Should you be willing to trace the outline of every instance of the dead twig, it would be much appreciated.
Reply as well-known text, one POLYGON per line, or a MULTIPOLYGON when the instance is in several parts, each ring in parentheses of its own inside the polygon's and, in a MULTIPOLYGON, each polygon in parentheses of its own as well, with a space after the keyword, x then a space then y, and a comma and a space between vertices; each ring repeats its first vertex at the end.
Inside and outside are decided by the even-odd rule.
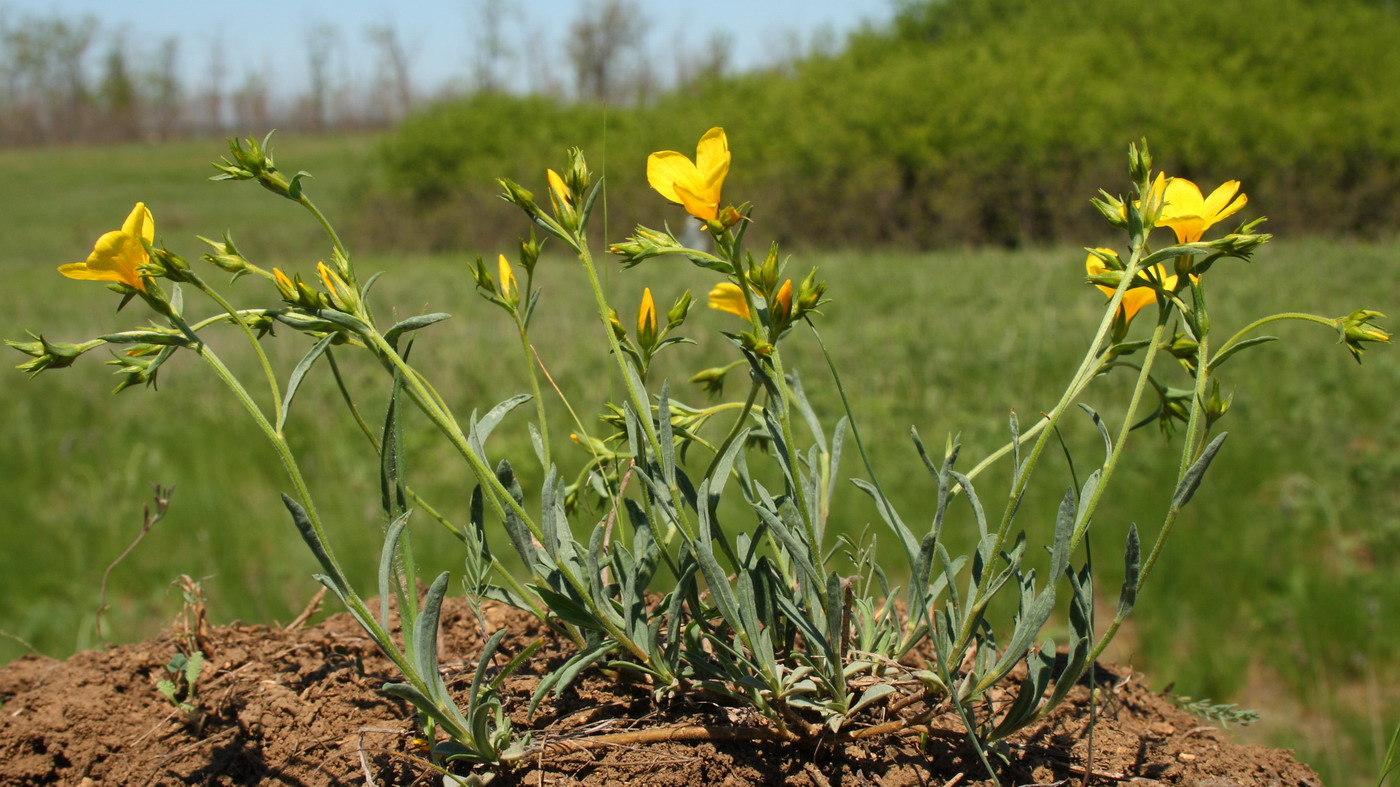
POLYGON ((291 621, 282 628, 282 632, 290 632, 304 627, 309 619, 320 610, 327 588, 323 585, 313 596, 303 610, 291 621))
POLYGON ((173 493, 173 487, 163 488, 157 483, 154 487, 154 500, 155 510, 153 514, 150 504, 143 505, 143 523, 140 531, 134 540, 104 571, 99 592, 99 604, 95 613, 94 624, 98 639, 103 639, 101 622, 103 613, 108 609, 105 598, 110 574, 125 558, 129 556, 143 540, 156 523, 164 517, 168 510, 170 499, 173 493))

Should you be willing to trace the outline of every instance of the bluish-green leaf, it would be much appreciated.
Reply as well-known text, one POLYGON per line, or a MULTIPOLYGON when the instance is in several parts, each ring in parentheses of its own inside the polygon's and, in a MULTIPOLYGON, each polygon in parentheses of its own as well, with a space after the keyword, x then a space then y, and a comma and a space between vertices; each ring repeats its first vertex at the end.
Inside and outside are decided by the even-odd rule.
POLYGON ((448 319, 451 315, 444 313, 430 313, 410 317, 397 323, 384 333, 384 338, 390 346, 397 350, 397 343, 400 336, 406 333, 415 331, 441 321, 448 319))
POLYGON ((293 400, 305 376, 315 362, 325 351, 335 338, 335 334, 329 334, 318 341, 300 361, 289 376, 280 414, 275 427, 277 432, 282 432, 293 400))
POLYGON ((1201 454, 1191 466, 1178 484, 1172 499, 1171 507, 1176 510, 1183 508, 1195 494, 1207 469, 1220 449, 1228 433, 1224 431, 1208 444, 1201 454))

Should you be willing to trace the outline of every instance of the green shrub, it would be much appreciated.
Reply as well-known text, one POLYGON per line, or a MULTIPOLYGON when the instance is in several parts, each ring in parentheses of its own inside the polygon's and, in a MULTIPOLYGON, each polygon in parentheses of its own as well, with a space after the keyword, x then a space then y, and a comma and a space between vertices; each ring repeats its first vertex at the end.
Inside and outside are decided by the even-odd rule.
MULTIPOLYGON (((1400 81, 1400 15, 1358 0, 1316 5, 1297 0, 1229 0, 1208 5, 1179 0, 1151 4, 1070 0, 1061 3, 948 1, 907 5, 890 27, 853 36, 844 51, 779 69, 678 89, 638 108, 605 108, 532 97, 481 95, 439 104, 411 118, 384 145, 381 158, 392 194, 411 196, 418 221, 405 222, 427 246, 504 243, 490 179, 497 173, 536 172, 569 144, 604 152, 603 160, 633 161, 653 150, 674 148, 698 127, 723 124, 745 155, 741 186, 762 204, 783 206, 773 217, 757 216, 781 239, 840 246, 874 243, 907 248, 985 242, 1015 246, 1081 238, 1093 229, 1082 202, 1115 173, 1121 141, 1146 136, 1174 152, 1165 169, 1208 185, 1235 178, 1291 232, 1374 234, 1400 219, 1400 120, 1392 87, 1400 81)), ((622 224, 655 218, 632 211, 647 190, 641 172, 609 170, 610 220, 622 224)))

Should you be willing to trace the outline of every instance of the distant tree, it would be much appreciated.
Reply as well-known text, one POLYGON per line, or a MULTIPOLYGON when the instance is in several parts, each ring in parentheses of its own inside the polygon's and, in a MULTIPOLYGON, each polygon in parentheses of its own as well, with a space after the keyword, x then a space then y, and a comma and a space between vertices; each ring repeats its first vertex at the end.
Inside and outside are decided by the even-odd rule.
POLYGON ((184 127, 183 89, 178 70, 178 41, 173 37, 167 37, 160 42, 154 60, 145 77, 148 112, 145 125, 146 131, 164 139, 174 138, 184 127))
POLYGON ((677 60, 677 85, 682 87, 725 77, 730 71, 734 45, 733 37, 728 32, 716 30, 705 39, 699 50, 691 51, 687 49, 687 43, 681 35, 674 49, 679 53, 677 60))
POLYGON ((196 111, 198 118, 194 123, 194 129, 198 132, 222 133, 227 127, 225 114, 227 110, 226 106, 225 85, 227 77, 227 65, 223 39, 215 36, 210 43, 206 86, 200 97, 196 111))
POLYGON ((265 75, 258 71, 248 71, 245 75, 243 84, 232 94, 233 124, 238 129, 251 130, 268 128, 270 124, 270 112, 269 81, 265 75))
POLYGON ((654 86, 654 77, 645 69, 637 68, 635 59, 644 51, 643 44, 648 28, 645 18, 637 4, 628 0, 602 0, 586 4, 570 26, 566 48, 574 70, 577 95, 583 99, 616 104, 629 103, 654 86))
POLYGON ((392 25, 379 25, 368 28, 366 34, 377 55, 376 71, 372 84, 372 93, 368 98, 366 111, 372 121, 382 126, 402 118, 411 108, 414 98, 409 70, 408 57, 396 30, 392 25))
POLYGON ((517 55, 505 36, 505 24, 508 18, 520 18, 520 8, 510 0, 475 0, 472 6, 473 25, 468 39, 472 42, 470 57, 472 88, 479 92, 501 92, 507 88, 507 76, 517 55))
POLYGON ((331 117, 332 81, 330 71, 331 57, 339 38, 338 30, 331 25, 323 23, 314 26, 307 31, 305 38, 305 51, 308 69, 309 91, 302 103, 304 117, 299 120, 314 130, 323 130, 330 125, 331 117))
POLYGON ((125 37, 119 34, 112 42, 103 60, 103 71, 97 95, 101 113, 101 126, 97 131, 98 137, 105 141, 127 141, 140 137, 140 101, 127 59, 127 48, 125 37))

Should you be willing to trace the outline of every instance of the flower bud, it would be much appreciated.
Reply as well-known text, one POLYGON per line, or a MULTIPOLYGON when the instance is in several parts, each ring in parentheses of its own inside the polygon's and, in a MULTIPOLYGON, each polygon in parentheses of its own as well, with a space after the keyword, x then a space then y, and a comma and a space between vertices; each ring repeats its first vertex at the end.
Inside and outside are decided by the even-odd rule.
POLYGON ((1140 146, 1136 144, 1130 144, 1129 156, 1130 162, 1129 174, 1132 181, 1136 183, 1146 183, 1150 175, 1152 166, 1152 158, 1148 149, 1147 140, 1143 139, 1140 146))
POLYGON ((49 341, 42 336, 30 333, 36 341, 28 342, 21 342, 6 340, 5 344, 34 358, 16 367, 22 371, 35 375, 49 369, 66 368, 85 352, 101 344, 100 340, 79 345, 49 341))
POLYGON ((1355 359, 1359 362, 1365 350, 1364 343, 1390 343, 1392 334, 1370 323, 1372 319, 1386 316, 1378 311, 1367 309, 1358 309, 1345 317, 1339 318, 1335 321, 1340 329, 1343 341, 1355 359))
POLYGON ((626 337, 626 332, 620 321, 618 312, 614 309, 609 308, 609 322, 616 338, 620 340, 626 337))
POLYGON ((230 156, 212 165, 221 173, 210 178, 215 181, 230 180, 257 180, 264 188, 286 198, 296 201, 301 199, 301 179, 308 174, 300 171, 289 180, 279 172, 273 161, 270 144, 271 131, 260 144, 252 136, 246 140, 246 150, 243 142, 235 138, 228 138, 230 156))
POLYGON ((684 251, 686 247, 669 233, 639 226, 629 240, 610 246, 610 252, 621 257, 624 266, 631 267, 647 259, 664 254, 684 251))
POLYGON ((499 288, 497 292, 502 301, 512 308, 516 307, 521 302, 516 278, 509 262, 503 253, 498 258, 498 266, 499 288))
POLYGON ((1205 404, 1204 412, 1208 429, 1228 411, 1233 401, 1233 394, 1227 397, 1222 398, 1220 394, 1220 385, 1218 379, 1213 379, 1212 384, 1212 390, 1210 396, 1205 404))
POLYGON ((175 282, 187 282, 191 280, 189 275, 190 269, 188 263, 178 255, 161 248, 151 248, 148 262, 141 267, 142 272, 153 277, 163 277, 175 282))
POLYGON ((817 270, 813 269, 804 280, 798 289, 797 301, 799 315, 817 309, 823 302, 823 297, 827 286, 825 281, 818 281, 814 278, 817 270))
POLYGON ((580 218, 575 205, 575 195, 563 179, 552 169, 547 169, 547 176, 550 200, 554 217, 557 223, 566 230, 573 232, 578 231, 580 224, 580 218))
POLYGON ((640 346, 649 349, 654 345, 657 337, 657 318, 653 298, 649 288, 645 288, 639 309, 637 322, 638 330, 637 338, 640 346))
POLYGON ((212 248, 212 252, 205 255, 202 259, 227 272, 237 275, 259 270, 240 253, 227 233, 225 233, 221 242, 200 236, 196 237, 212 248))
POLYGON ((497 181, 506 191, 502 198, 516 205, 526 212, 534 220, 540 216, 540 211, 534 200, 534 195, 510 179, 501 178, 497 181))
POLYGON ((676 300, 667 315, 667 330, 672 329, 681 325, 685 320, 692 303, 692 295, 689 290, 685 290, 676 300))
POLYGON ((1101 214, 1110 225, 1117 228, 1126 228, 1127 222, 1126 207, 1122 200, 1101 189, 1100 194, 1103 199, 1091 198, 1090 202, 1101 214))
POLYGON ((532 227, 529 239, 521 239, 519 258, 522 267, 526 270, 527 274, 532 275, 539 258, 542 243, 538 241, 532 227))
POLYGON ((289 303, 296 304, 299 299, 297 287, 279 268, 274 267, 272 272, 275 283, 283 299, 289 303))
POLYGON ((576 199, 587 197, 591 184, 591 175, 588 170, 585 158, 580 148, 575 147, 568 150, 569 162, 562 179, 576 199))
POLYGON ((361 302, 358 292, 344 281, 338 273, 334 271, 323 262, 318 262, 317 269, 321 279, 326 288, 330 302, 337 310, 351 314, 357 314, 361 302))

